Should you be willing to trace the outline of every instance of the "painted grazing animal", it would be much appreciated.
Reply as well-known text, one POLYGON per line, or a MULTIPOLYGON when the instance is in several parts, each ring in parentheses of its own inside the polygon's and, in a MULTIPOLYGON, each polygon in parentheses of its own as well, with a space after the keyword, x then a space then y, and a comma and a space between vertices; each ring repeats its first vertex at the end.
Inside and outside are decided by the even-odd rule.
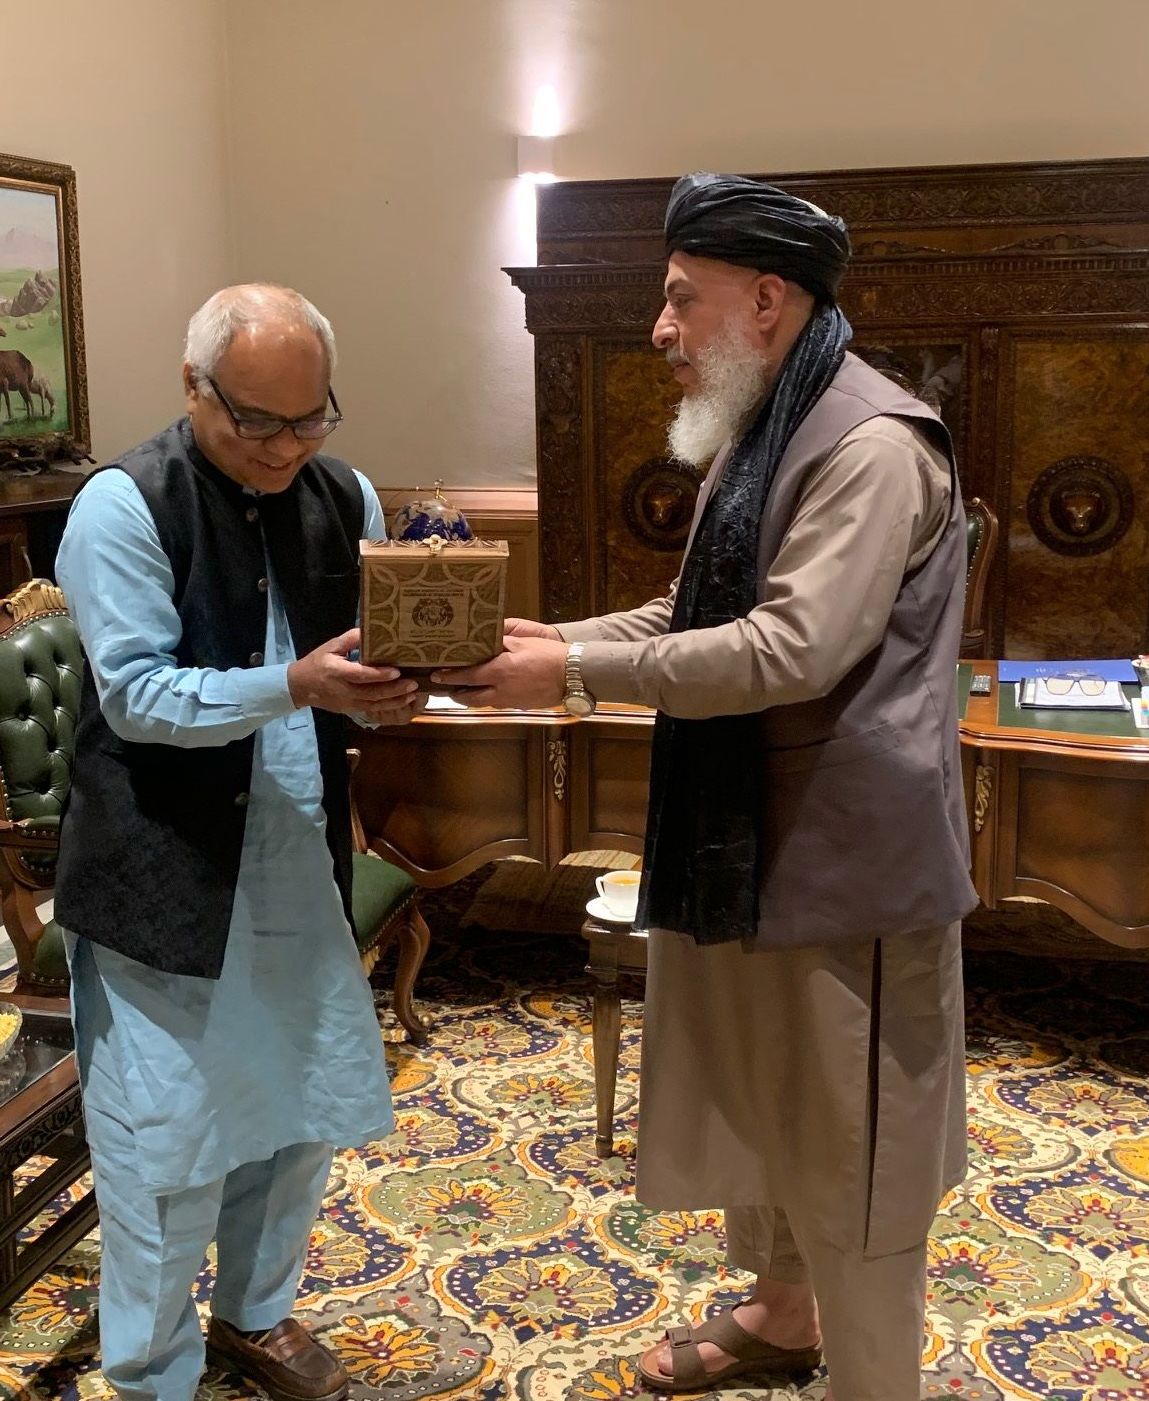
POLYGON ((40 416, 51 419, 55 409, 55 399, 50 380, 46 374, 38 373, 33 375, 29 387, 30 394, 40 398, 40 416))
POLYGON ((28 357, 18 350, 0 350, 0 395, 3 399, 9 422, 14 418, 11 406, 10 392, 15 389, 23 400, 27 417, 32 418, 32 401, 30 391, 31 382, 34 376, 34 368, 28 357))

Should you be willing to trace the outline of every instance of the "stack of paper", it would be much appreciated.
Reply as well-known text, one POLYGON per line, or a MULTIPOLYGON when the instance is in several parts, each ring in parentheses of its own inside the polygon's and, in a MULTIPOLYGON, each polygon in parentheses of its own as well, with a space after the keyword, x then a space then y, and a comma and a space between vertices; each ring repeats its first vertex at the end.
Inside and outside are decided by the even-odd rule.
POLYGON ((1120 683, 1089 676, 1074 676, 1059 678, 1033 678, 1019 682, 1019 706, 1047 709, 1088 709, 1093 710, 1128 709, 1129 705, 1120 683))

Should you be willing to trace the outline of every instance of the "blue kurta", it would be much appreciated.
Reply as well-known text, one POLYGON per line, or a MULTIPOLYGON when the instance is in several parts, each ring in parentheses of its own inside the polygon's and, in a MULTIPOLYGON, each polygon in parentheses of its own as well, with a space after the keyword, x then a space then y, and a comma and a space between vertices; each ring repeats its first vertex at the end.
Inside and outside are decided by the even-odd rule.
MULTIPOLYGON (((326 841, 321 779, 312 714, 293 707, 285 676, 294 648, 280 594, 271 576, 264 666, 223 670, 177 667, 174 654, 180 631, 171 571, 143 497, 127 474, 110 469, 88 484, 76 500, 60 549, 56 570, 92 666, 105 718, 121 738, 189 747, 219 745, 255 732, 255 754, 240 869, 222 976, 216 981, 159 972, 82 938, 70 942, 78 1050, 93 1155, 100 1157, 99 1120, 106 1114, 131 1127, 137 1151, 134 1169, 156 1194, 203 1185, 293 1144, 311 1141, 351 1147, 388 1134, 393 1122, 382 1042, 369 988, 341 902, 326 841), (85 1010, 100 1031, 85 1037, 85 1010)), ((371 485, 363 478, 365 537, 384 538, 383 516, 371 485)))

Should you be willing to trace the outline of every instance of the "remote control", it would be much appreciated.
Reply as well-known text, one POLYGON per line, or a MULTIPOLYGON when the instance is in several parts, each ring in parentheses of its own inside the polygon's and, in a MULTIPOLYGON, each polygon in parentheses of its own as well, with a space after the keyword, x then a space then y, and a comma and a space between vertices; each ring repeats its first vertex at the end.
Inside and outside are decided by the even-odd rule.
POLYGON ((972 677, 969 694, 978 696, 991 694, 992 684, 992 677, 988 674, 976 674, 972 677))

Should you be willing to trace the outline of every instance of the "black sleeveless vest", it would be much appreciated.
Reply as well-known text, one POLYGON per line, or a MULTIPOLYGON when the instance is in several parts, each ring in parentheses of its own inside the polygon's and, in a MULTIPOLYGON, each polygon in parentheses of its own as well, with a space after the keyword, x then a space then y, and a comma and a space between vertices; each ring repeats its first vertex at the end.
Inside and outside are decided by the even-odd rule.
MULTIPOLYGON (((72 788, 62 824, 55 903, 58 923, 143 964, 168 972, 217 979, 222 968, 240 863, 254 750, 254 735, 221 746, 189 748, 121 740, 103 719, 89 666, 85 672, 76 737, 72 788)), ((334 458, 313 457, 283 493, 253 496, 213 466, 196 447, 189 421, 184 418, 112 465, 128 473, 143 494, 176 581, 173 598, 183 628, 175 659, 180 666, 224 669, 262 664, 268 616, 268 575, 275 574, 298 657, 355 625, 358 599, 358 544, 364 525, 363 493, 350 467, 334 458)), ((315 709, 314 718, 333 871, 350 920, 351 836, 344 717, 315 709)))

